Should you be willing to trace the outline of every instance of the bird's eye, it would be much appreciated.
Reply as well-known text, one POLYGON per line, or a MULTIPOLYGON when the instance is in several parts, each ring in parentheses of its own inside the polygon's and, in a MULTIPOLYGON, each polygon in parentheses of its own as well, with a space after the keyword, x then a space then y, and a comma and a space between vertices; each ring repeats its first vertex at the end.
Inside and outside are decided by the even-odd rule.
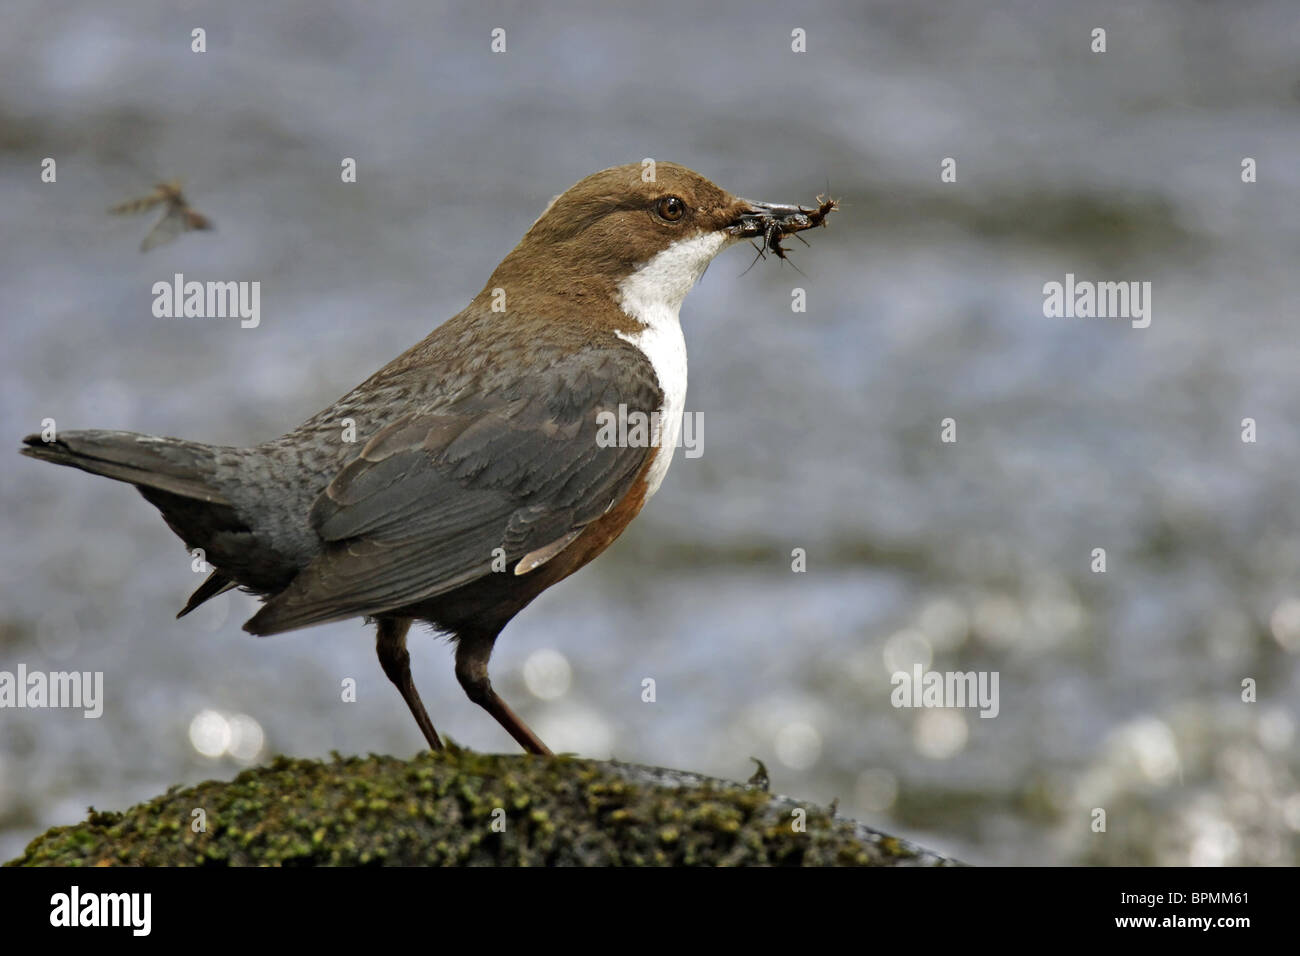
POLYGON ((656 213, 662 219, 668 222, 676 222, 681 220, 685 213, 686 206, 683 200, 673 195, 659 200, 656 205, 656 213))

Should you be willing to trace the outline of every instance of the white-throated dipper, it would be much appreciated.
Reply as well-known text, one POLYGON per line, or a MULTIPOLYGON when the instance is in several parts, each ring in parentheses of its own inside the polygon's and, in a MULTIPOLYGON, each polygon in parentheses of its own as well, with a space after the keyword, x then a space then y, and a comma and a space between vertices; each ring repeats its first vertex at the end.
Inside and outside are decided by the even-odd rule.
POLYGON ((278 439, 246 449, 116 431, 86 430, 27 436, 23 454, 134 484, 190 549, 201 548, 214 570, 177 616, 236 586, 266 601, 243 629, 260 636, 362 615, 377 622, 377 656, 433 749, 443 747, 413 684, 405 638, 413 620, 426 621, 456 641, 455 674, 470 699, 487 710, 528 752, 551 753, 490 686, 487 661, 503 626, 543 591, 592 560, 618 536, 662 483, 678 441, 687 383, 687 360, 678 309, 715 254, 745 237, 762 237, 766 247, 782 256, 781 237, 822 224, 834 201, 809 209, 739 200, 688 168, 661 161, 647 177, 643 163, 612 167, 587 177, 553 200, 466 308, 328 408, 278 439), (633 412, 660 423, 654 440, 628 448, 597 441, 599 419, 633 412))

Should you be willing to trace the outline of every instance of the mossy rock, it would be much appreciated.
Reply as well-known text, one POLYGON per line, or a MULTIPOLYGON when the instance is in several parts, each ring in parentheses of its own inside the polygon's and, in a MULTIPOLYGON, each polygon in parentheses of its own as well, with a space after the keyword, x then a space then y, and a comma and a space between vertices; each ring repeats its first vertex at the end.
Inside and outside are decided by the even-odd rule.
POLYGON ((326 762, 277 757, 269 766, 247 770, 230 782, 211 781, 189 788, 172 788, 165 795, 122 812, 91 812, 86 822, 46 831, 9 865, 95 866, 394 865, 943 865, 955 862, 853 822, 834 818, 832 811, 767 793, 762 789, 675 771, 583 759, 488 755, 454 749, 405 761, 383 756, 339 758, 326 762))

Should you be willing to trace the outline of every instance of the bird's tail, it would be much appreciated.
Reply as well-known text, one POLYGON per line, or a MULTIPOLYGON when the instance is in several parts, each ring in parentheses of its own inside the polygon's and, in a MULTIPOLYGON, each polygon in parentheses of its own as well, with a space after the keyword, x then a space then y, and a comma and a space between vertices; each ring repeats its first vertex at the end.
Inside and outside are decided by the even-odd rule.
POLYGON ((38 433, 23 438, 25 446, 20 452, 30 457, 75 468, 135 485, 142 489, 153 489, 193 500, 219 505, 231 504, 210 481, 214 471, 215 449, 199 443, 111 430, 61 431, 54 440, 47 441, 38 433))
MULTIPOLYGON (((71 467, 132 484, 161 512, 164 519, 189 548, 200 546, 207 550, 215 535, 222 531, 247 530, 217 483, 219 449, 196 442, 108 430, 61 431, 55 439, 46 441, 40 434, 26 436, 21 452, 29 457, 71 467)), ((191 597, 178 616, 183 616, 205 601, 238 585, 222 570, 215 570, 191 597)))

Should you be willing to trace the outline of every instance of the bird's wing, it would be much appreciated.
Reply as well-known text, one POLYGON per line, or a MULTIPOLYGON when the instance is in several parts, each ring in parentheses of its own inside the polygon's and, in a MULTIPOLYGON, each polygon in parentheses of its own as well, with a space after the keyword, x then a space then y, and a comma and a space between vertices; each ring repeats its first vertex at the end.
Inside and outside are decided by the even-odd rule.
POLYGON ((311 509, 311 523, 323 541, 323 551, 244 626, 254 634, 269 634, 348 617, 378 614, 444 593, 493 572, 494 559, 504 550, 507 573, 526 573, 559 552, 586 525, 602 515, 630 489, 653 448, 620 447, 599 441, 601 412, 653 413, 661 407, 662 395, 652 366, 638 350, 628 347, 590 348, 560 360, 548 369, 438 408, 406 414, 380 430, 326 488, 311 509))

